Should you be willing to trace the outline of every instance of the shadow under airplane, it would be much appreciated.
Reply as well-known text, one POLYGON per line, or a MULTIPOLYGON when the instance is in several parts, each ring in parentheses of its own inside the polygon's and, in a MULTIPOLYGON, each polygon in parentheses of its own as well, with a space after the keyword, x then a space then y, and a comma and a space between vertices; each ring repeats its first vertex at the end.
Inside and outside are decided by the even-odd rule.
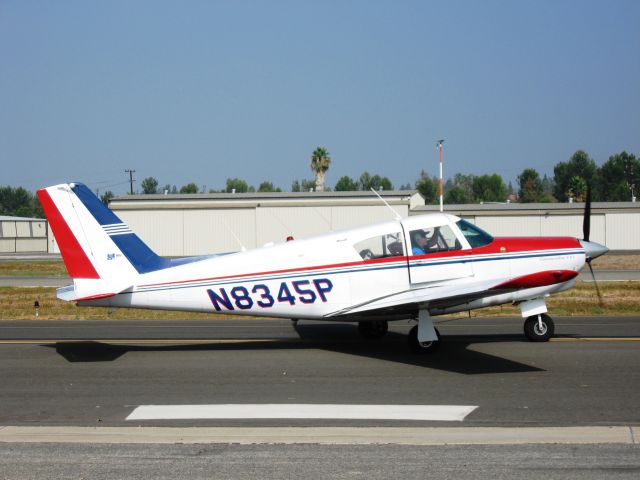
POLYGON ((361 337, 354 326, 349 324, 293 324, 292 336, 288 337, 266 339, 264 343, 253 340, 235 340, 231 343, 225 343, 213 338, 209 344, 205 338, 196 344, 171 340, 175 345, 140 345, 133 339, 129 345, 107 339, 87 341, 61 341, 46 347, 54 347, 57 353, 70 362, 107 362, 112 361, 129 352, 205 351, 272 350, 284 350, 317 349, 422 367, 470 375, 498 373, 512 373, 544 371, 543 369, 467 348, 472 344, 526 341, 519 335, 509 335, 463 336, 457 335, 443 336, 439 350, 433 354, 416 354, 409 352, 406 335, 391 331, 381 340, 366 340, 361 337))

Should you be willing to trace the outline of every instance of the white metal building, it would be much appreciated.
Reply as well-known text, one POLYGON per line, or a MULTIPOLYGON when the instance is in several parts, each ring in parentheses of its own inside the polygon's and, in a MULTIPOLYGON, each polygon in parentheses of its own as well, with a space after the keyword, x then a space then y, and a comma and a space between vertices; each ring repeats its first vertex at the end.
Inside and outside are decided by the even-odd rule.
POLYGON ((48 234, 47 221, 43 219, 5 216, 0 216, 0 253, 11 253, 44 252, 48 251, 48 234))
MULTIPOLYGON (((392 219, 395 215, 371 192, 315 192, 282 193, 207 194, 175 195, 137 195, 116 197, 111 202, 109 207, 160 255, 169 256, 195 255, 231 251, 282 242, 289 236, 302 238, 326 232, 392 219)), ((584 204, 512 204, 499 204, 445 205, 445 211, 469 219, 495 236, 572 236, 581 238, 584 204)), ((640 204, 628 202, 604 203, 592 203, 591 240, 605 244, 613 251, 640 251, 640 204)), ((425 204, 422 196, 415 191, 388 191, 379 193, 402 217, 437 211, 439 206, 425 204)))
MULTIPOLYGON (((508 204, 457 205, 445 206, 445 211, 469 220, 495 236, 570 236, 582 238, 583 228, 584 203, 563 203, 531 204, 512 203, 508 204)), ((606 245, 612 251, 640 250, 640 202, 593 202, 591 209, 591 219, 590 240, 606 245)), ((439 206, 419 206, 412 210, 411 215, 438 211, 439 206)))
MULTIPOLYGON (((293 193, 274 193, 196 194, 182 195, 135 195, 116 197, 109 204, 110 208, 157 253, 164 256, 198 255, 253 248, 267 244, 284 242, 288 236, 302 238, 326 232, 393 219, 395 214, 372 192, 311 192, 293 193)), ((384 191, 379 193, 402 217, 408 216, 412 210, 424 204, 424 198, 415 191, 384 191)))

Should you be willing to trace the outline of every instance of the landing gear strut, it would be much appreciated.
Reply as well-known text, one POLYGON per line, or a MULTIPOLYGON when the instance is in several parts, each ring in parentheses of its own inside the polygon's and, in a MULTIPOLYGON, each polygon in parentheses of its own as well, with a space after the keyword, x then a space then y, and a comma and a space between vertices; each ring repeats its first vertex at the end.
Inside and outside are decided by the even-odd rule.
POLYGON ((376 339, 384 337, 388 331, 388 322, 385 320, 374 320, 370 321, 360 321, 358 324, 358 328, 360 333, 364 338, 369 339, 376 339))
POLYGON ((554 328, 554 323, 551 317, 545 313, 529 316, 524 323, 524 333, 529 340, 535 342, 546 342, 553 336, 555 327, 554 328))
POLYGON ((418 319, 418 324, 411 329, 408 336, 408 341, 410 349, 415 353, 431 353, 437 350, 440 343, 440 335, 438 331, 434 326, 431 316, 427 308, 423 308, 419 310, 418 319))
POLYGON ((435 352, 438 348, 440 344, 440 335, 438 329, 434 328, 438 340, 420 342, 418 339, 418 324, 410 330, 408 337, 408 341, 410 349, 415 353, 431 353, 435 352))

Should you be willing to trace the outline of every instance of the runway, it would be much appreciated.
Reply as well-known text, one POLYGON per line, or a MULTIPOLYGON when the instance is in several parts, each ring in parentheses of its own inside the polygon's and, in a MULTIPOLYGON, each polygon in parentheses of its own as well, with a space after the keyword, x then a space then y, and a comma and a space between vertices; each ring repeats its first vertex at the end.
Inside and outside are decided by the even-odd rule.
POLYGON ((409 323, 392 323, 388 337, 374 341, 361 340, 354 325, 246 319, 207 321, 0 321, 0 469, 7 478, 212 478, 281 478, 286 475, 309 478, 423 478, 428 470, 430 478, 478 478, 484 476, 518 478, 636 478, 640 470, 640 411, 636 397, 640 388, 640 317, 557 317, 557 336, 551 343, 537 344, 524 341, 520 318, 462 318, 439 323, 444 342, 435 356, 409 354, 406 343, 409 323), (179 411, 186 405, 206 406, 206 412, 224 406, 258 405, 257 414, 275 404, 288 418, 242 418, 126 419, 143 406, 168 406, 179 411), (378 405, 405 412, 407 406, 419 406, 430 415, 430 406, 473 406, 456 420, 375 419, 366 412, 378 405), (348 418, 320 418, 314 407, 329 406, 348 418), (287 407, 296 405, 313 414, 305 418, 287 414, 287 407), (361 405, 364 418, 350 418, 349 411, 358 411, 361 405))
MULTIPOLYGON (((444 338, 440 351, 429 356, 410 354, 405 343, 409 323, 394 323, 387 338, 375 341, 362 340, 353 325, 306 322, 294 326, 290 321, 249 319, 183 322, 159 321, 0 321, 0 375, 3 385, 0 407, 2 425, 132 426, 127 417, 140 405, 300 404, 347 405, 457 405, 478 407, 464 418, 463 426, 545 426, 640 425, 637 393, 640 389, 640 317, 556 317, 557 335, 553 342, 538 344, 525 341, 521 333, 521 318, 464 318, 441 322, 439 328, 444 338)), ((150 426, 416 426, 443 426, 432 421, 369 419, 307 419, 303 418, 142 420, 135 424, 150 426)))

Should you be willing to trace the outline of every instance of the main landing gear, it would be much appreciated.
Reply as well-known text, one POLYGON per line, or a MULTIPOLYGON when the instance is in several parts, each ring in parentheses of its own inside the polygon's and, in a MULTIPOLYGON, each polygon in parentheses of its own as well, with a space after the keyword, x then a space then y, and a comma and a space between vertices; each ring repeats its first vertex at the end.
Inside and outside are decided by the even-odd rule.
POLYGON ((412 352, 417 353, 432 353, 436 351, 439 347, 440 343, 440 335, 438 329, 434 327, 435 335, 436 333, 437 339, 435 340, 430 340, 422 342, 418 340, 418 332, 419 326, 417 325, 410 330, 408 337, 408 343, 410 348, 412 352))
POLYGON ((369 339, 378 339, 383 337, 387 334, 388 330, 388 322, 385 320, 373 320, 371 321, 360 321, 358 324, 358 329, 360 333, 364 338, 369 339))
POLYGON ((434 326, 431 316, 426 308, 419 309, 418 324, 411 329, 408 336, 408 343, 411 350, 415 353, 432 353, 436 351, 440 344, 440 335, 438 331, 434 326))

